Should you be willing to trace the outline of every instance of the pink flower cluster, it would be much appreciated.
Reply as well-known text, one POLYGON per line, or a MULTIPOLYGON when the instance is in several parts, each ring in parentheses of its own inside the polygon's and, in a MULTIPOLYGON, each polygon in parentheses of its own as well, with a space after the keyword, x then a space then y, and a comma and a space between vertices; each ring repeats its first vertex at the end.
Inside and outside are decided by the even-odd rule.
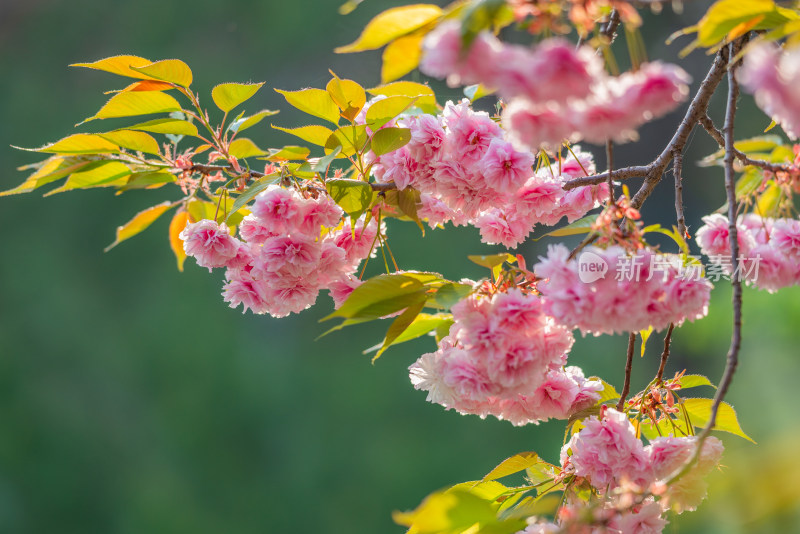
POLYGON ((492 415, 519 425, 555 418, 565 419, 571 414, 595 404, 602 389, 601 382, 586 379, 578 367, 562 368, 573 341, 571 333, 544 314, 540 298, 514 289, 491 296, 472 295, 451 308, 454 322, 447 337, 442 339, 436 352, 424 355, 410 367, 411 380, 416 389, 428 391, 428 400, 465 414, 492 415))
POLYGON ((449 222, 457 225, 472 224, 479 228, 484 242, 514 247, 523 241, 537 223, 552 225, 565 216, 572 221, 584 215, 608 196, 607 184, 580 187, 566 192, 561 187, 567 180, 594 172, 595 168, 591 154, 572 148, 578 159, 571 155, 533 173, 534 156, 529 152, 516 150, 503 136, 503 131, 486 113, 473 111, 466 99, 458 104, 448 102, 441 116, 421 115, 402 118, 398 124, 411 130, 411 142, 396 151, 380 156, 375 163, 374 172, 377 181, 383 183, 393 182, 399 189, 413 187, 422 193, 418 214, 434 227, 449 222))
POLYGON ((230 235, 227 225, 208 220, 188 224, 180 235, 187 255, 194 257, 200 266, 211 268, 226 267, 223 299, 235 308, 242 304, 244 311, 281 317, 304 310, 314 304, 321 289, 330 289, 335 301, 339 304, 359 282, 352 275, 361 260, 369 254, 378 229, 374 220, 365 226, 362 218, 353 230, 349 222, 342 224, 342 211, 328 195, 307 196, 294 189, 271 185, 257 197, 252 207, 252 213, 244 218, 239 226, 240 240, 230 235))
MULTIPOLYGON (((737 275, 759 289, 775 292, 779 289, 800 283, 800 220, 785 218, 766 218, 751 213, 739 218, 737 225, 737 240, 739 247, 740 268, 737 275)), ((720 266, 725 273, 732 274, 734 270, 729 238, 729 219, 720 213, 703 217, 704 225, 697 231, 696 238, 701 250, 710 260, 713 265, 720 266)))
POLYGON ((537 285, 544 297, 545 311, 562 324, 594 335, 631 332, 646 330, 651 326, 656 330, 662 330, 672 323, 678 325, 687 319, 691 321, 706 316, 712 284, 694 271, 684 269, 679 256, 659 255, 645 248, 632 256, 619 246, 612 246, 606 249, 591 246, 584 249, 575 260, 568 261, 569 251, 564 245, 550 245, 547 257, 539 257, 540 261, 534 268, 536 275, 545 279, 537 285))
POLYGON ((525 529, 516 534, 660 534, 668 522, 662 517, 663 511, 659 504, 649 497, 641 504, 620 512, 609 506, 602 508, 589 509, 583 502, 567 505, 561 508, 559 515, 559 523, 547 522, 540 521, 536 518, 529 519, 530 525, 525 529))
POLYGON ((503 43, 488 31, 477 35, 467 50, 462 50, 461 28, 459 22, 445 22, 429 34, 424 42, 420 71, 434 77, 445 77, 451 86, 478 83, 494 88, 509 103, 503 114, 503 125, 517 144, 538 149, 541 145, 558 146, 566 139, 576 142, 581 139, 594 143, 602 143, 609 139, 624 141, 635 138, 639 126, 672 110, 688 95, 689 76, 679 66, 657 62, 643 64, 638 71, 627 72, 614 78, 605 74, 600 57, 588 46, 577 50, 565 40, 549 39, 532 48, 503 43))
POLYGON ((784 50, 773 44, 761 43, 750 48, 744 58, 743 66, 737 73, 738 79, 744 88, 754 94, 757 105, 776 122, 781 125, 785 132, 794 140, 800 133, 800 92, 797 88, 800 84, 800 48, 796 47, 784 50))

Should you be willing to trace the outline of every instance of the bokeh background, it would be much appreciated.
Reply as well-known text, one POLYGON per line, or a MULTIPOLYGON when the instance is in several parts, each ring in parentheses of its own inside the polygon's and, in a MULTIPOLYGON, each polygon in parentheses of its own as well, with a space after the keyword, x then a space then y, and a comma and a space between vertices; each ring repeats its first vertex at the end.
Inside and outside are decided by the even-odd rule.
MULTIPOLYGON (((166 237, 167 218, 105 255, 101 249, 113 240, 114 228, 142 209, 161 200, 165 190, 114 195, 107 189, 41 198, 39 194, 0 198, 0 533, 120 534, 312 532, 345 533, 403 532, 391 519, 392 510, 413 508, 429 491, 461 481, 479 478, 504 457, 531 449, 556 462, 564 423, 516 428, 504 422, 465 417, 429 404, 409 384, 406 368, 434 343, 424 338, 389 350, 375 365, 360 351, 381 339, 385 324, 369 325, 314 340, 326 328, 317 321, 333 308, 327 296, 303 315, 277 320, 229 310, 220 298, 221 277, 187 262, 185 273, 177 273, 166 237)), ((326 84, 329 69, 372 86, 378 83, 379 53, 336 56, 333 47, 353 41, 368 19, 398 1, 367 0, 349 17, 336 14, 340 1, 209 0, 0 0, 0 189, 10 189, 25 178, 15 167, 35 161, 37 155, 13 150, 8 145, 35 147, 73 133, 72 125, 89 116, 106 100, 102 93, 126 83, 111 75, 66 66, 126 52, 154 59, 181 58, 193 67, 197 88, 208 104, 210 87, 224 81, 262 81, 285 90, 326 84)), ((698 512, 673 519, 669 532, 800 532, 800 466, 796 458, 800 291, 796 287, 775 295, 745 291, 745 334, 740 370, 730 395, 743 427, 760 445, 726 434, 725 472, 712 474, 711 497, 698 512)), ((404 268, 437 270, 452 278, 484 276, 482 269, 465 261, 465 255, 492 251, 473 230, 430 231, 423 242, 415 226, 396 222, 389 229, 394 253, 404 268)), ((720 379, 729 336, 730 292, 724 286, 715 290, 709 317, 676 331, 668 374, 684 368, 720 379)), ((686 155, 685 190, 690 227, 723 203, 722 170, 698 168, 691 163, 716 148, 700 131, 695 133, 686 155)), ((607 337, 579 339, 570 360, 621 387, 625 339, 607 337)), ((667 10, 643 30, 652 56, 674 61, 682 43, 665 46, 668 34, 697 20, 708 2, 692 2, 681 16, 667 10)), ((662 149, 680 115, 675 113, 642 129, 640 143, 617 148, 617 165, 647 162, 662 149)), ((280 96, 265 87, 247 109, 283 108, 273 123, 292 127, 304 119, 287 109, 280 96)), ((673 221, 671 186, 668 179, 646 205, 647 222, 673 221)), ((647 354, 634 362, 634 388, 644 386, 657 369, 661 335, 653 337, 647 354)), ((745 97, 739 123, 739 136, 758 134, 768 123, 745 97)), ((293 141, 265 123, 248 133, 262 146, 281 146, 293 141)), ((695 52, 686 65, 696 80, 702 77, 710 58, 695 52)), ((544 250, 549 238, 521 249, 531 262, 544 250)), ((437 85, 440 102, 461 94, 437 85)), ((721 124, 721 101, 712 110, 721 124)))

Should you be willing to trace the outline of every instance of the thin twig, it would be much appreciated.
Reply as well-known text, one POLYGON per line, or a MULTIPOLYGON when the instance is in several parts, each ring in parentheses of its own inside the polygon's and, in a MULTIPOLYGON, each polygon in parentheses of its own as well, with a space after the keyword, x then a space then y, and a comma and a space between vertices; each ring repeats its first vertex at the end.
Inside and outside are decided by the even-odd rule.
POLYGON ((660 365, 655 379, 656 384, 661 383, 666 364, 670 354, 671 339, 674 328, 674 323, 670 323, 669 327, 664 339, 664 346, 663 351, 661 357, 660 365))
POLYGON ((609 206, 615 203, 614 197, 613 182, 612 178, 613 170, 613 142, 610 138, 606 142, 606 153, 608 174, 607 179, 607 183, 609 191, 609 197, 608 204, 609 206))
MULTIPOLYGON (((213 174, 217 172, 229 172, 232 170, 232 166, 228 165, 211 165, 193 164, 188 170, 188 171, 206 175, 213 174)), ((369 184, 373 191, 388 191, 397 189, 395 183, 369 183, 369 184)), ((259 178, 267 176, 265 173, 251 170, 240 173, 240 177, 250 176, 249 177, 259 178)))
POLYGON ((687 230, 685 222, 683 199, 682 168, 682 161, 683 155, 681 150, 675 150, 673 157, 673 172, 675 183, 675 205, 677 221, 678 231, 681 236, 685 238, 687 235, 687 230))
POLYGON ((617 411, 622 411, 627 397, 630 391, 630 383, 635 340, 636 338, 636 334, 632 332, 629 335, 627 354, 627 358, 625 370, 625 376, 623 388, 617 407, 617 411))
MULTIPOLYGON (((738 364, 738 356, 741 343, 742 309, 742 285, 740 275, 738 233, 736 223, 738 206, 735 195, 735 174, 733 163, 735 157, 734 146, 734 123, 739 90, 735 75, 736 65, 732 65, 728 72, 728 93, 725 120, 723 131, 725 146, 724 166, 725 174, 725 187, 728 204, 729 236, 734 271, 731 277, 733 313, 733 329, 724 372, 712 403, 710 414, 707 424, 697 436, 697 443, 692 456, 667 482, 668 486, 688 472, 699 457, 704 443, 715 425, 719 408, 729 388, 738 364)), ((735 57, 745 40, 741 39, 730 44, 730 57, 735 57)))
MULTIPOLYGON (((742 164, 754 166, 774 173, 779 172, 791 172, 793 168, 789 165, 774 163, 762 160, 752 159, 745 154, 734 147, 733 151, 734 155, 742 164)), ((711 137, 718 143, 721 148, 725 149, 725 141, 722 132, 716 128, 711 118, 707 114, 699 119, 700 123, 711 137)))

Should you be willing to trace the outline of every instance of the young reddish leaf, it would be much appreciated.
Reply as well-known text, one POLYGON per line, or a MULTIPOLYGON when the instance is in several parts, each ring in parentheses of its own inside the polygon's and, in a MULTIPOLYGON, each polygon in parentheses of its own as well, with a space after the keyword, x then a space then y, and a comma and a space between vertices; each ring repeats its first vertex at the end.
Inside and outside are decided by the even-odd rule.
POLYGON ((264 83, 251 84, 226 83, 215 86, 212 90, 212 98, 219 109, 226 113, 255 95, 264 83))
POLYGON ((438 6, 429 4, 416 4, 389 9, 379 14, 368 23, 358 39, 354 43, 334 49, 336 53, 349 53, 379 48, 399 37, 412 32, 438 19, 442 14, 442 10, 438 6))
POLYGON ((159 217, 166 211, 172 207, 172 202, 166 201, 140 212, 132 219, 124 225, 117 228, 115 241, 103 250, 107 252, 120 243, 138 234, 143 231, 148 227, 159 217))
POLYGON ((260 148, 251 140, 247 138, 238 138, 229 144, 228 152, 230 155, 240 159, 251 157, 268 155, 268 153, 260 148))
POLYGON ((275 126, 271 126, 275 129, 288 133, 315 145, 324 146, 333 132, 329 129, 325 127, 317 125, 312 125, 295 128, 286 128, 275 126))
POLYGON ((178 271, 182 272, 186 256, 183 246, 183 242, 179 236, 187 224, 188 222, 188 213, 182 209, 175 214, 170 223, 169 228, 169 240, 171 248, 176 258, 178 271))
POLYGON ((98 134, 103 138, 116 144, 123 148, 127 149, 156 155, 160 153, 160 148, 158 142, 151 136, 144 132, 131 130, 117 130, 108 133, 98 134))
POLYGON ((487 481, 494 480, 508 476, 525 470, 541 462, 537 453, 533 452, 522 452, 504 460, 491 471, 483 477, 482 481, 487 481))
POLYGON ((157 91, 127 92, 116 94, 100 109, 97 114, 83 121, 86 122, 97 119, 103 119, 179 111, 181 107, 177 100, 168 94, 157 91))
POLYGON ((334 78, 330 80, 325 88, 341 111, 341 116, 348 120, 354 120, 366 103, 366 93, 363 87, 355 81, 347 79, 340 79, 334 75, 334 78))
POLYGON ((371 95, 398 96, 398 95, 417 98, 415 105, 427 113, 436 113, 438 108, 433 90, 426 85, 407 81, 399 81, 368 89, 368 91, 371 95))
POLYGON ((274 90, 283 96, 289 104, 302 111, 313 116, 321 118, 338 125, 339 119, 339 109, 330 94, 325 90, 313 88, 309 88, 297 91, 285 91, 278 89, 274 90))
POLYGON ((381 83, 387 83, 402 77, 412 71, 418 66, 421 56, 421 50, 422 42, 427 32, 423 30, 400 37, 388 44, 382 53, 381 83))
POLYGON ((197 127, 193 124, 184 120, 169 118, 156 119, 135 125, 127 127, 128 130, 139 130, 154 133, 177 135, 182 135, 197 136, 198 132, 197 127))
POLYGON ((72 67, 83 67, 108 72, 119 75, 135 78, 144 79, 148 78, 148 76, 134 70, 130 67, 142 67, 153 63, 149 60, 138 56, 128 55, 120 55, 103 59, 90 63, 81 63, 71 64, 72 67))
POLYGON ((406 128, 399 128, 393 127, 380 129, 374 134, 371 143, 372 150, 377 155, 382 155, 391 152, 400 148, 409 142, 411 138, 410 130, 406 128))
POLYGON ((159 61, 143 66, 132 66, 131 69, 152 78, 184 87, 188 87, 192 84, 193 76, 192 71, 186 63, 180 60, 173 59, 159 61))

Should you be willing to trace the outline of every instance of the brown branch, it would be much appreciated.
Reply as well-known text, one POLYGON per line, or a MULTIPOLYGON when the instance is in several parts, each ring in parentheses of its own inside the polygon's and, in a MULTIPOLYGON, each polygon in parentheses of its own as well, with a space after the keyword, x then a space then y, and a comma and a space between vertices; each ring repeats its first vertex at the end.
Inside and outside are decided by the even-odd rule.
POLYGON ((629 335, 627 351, 627 357, 625 371, 625 376, 623 388, 617 407, 618 412, 623 410, 625 401, 630 391, 630 383, 635 340, 636 338, 636 334, 632 332, 629 335))
MULTIPOLYGON (((690 104, 684 117, 671 140, 658 157, 648 165, 622 168, 613 172, 614 178, 625 179, 636 177, 644 177, 645 181, 632 199, 631 206, 639 210, 643 202, 647 199, 661 179, 676 150, 681 151, 685 148, 691 132, 701 117, 706 114, 710 99, 725 74, 728 61, 727 49, 723 47, 717 55, 710 69, 690 104)), ((564 189, 568 190, 579 186, 600 184, 608 179, 608 173, 601 173, 596 175, 572 180, 564 184, 564 189)))
MULTIPOLYGON (((754 166, 774 173, 781 172, 788 172, 792 171, 792 166, 769 162, 762 160, 752 159, 745 154, 734 147, 733 152, 735 158, 739 160, 742 164, 754 166)), ((724 137, 721 131, 715 127, 711 118, 707 114, 698 120, 710 136, 718 143, 721 148, 726 148, 724 137)))
POLYGON ((613 141, 609 139, 606 143, 607 173, 607 183, 609 191, 609 200, 608 202, 609 206, 615 203, 614 197, 613 182, 612 178, 613 170, 613 141))
POLYGON ((682 167, 683 155, 681 150, 675 150, 673 157, 673 172, 675 183, 675 205, 677 221, 678 231, 681 236, 685 238, 687 235, 687 230, 685 220, 683 200, 682 167))
POLYGON ((661 356, 660 365, 656 377, 656 384, 661 383, 666 364, 670 354, 671 339, 674 328, 674 323, 670 323, 669 327, 664 339, 664 346, 663 351, 661 356))
MULTIPOLYGON (((208 165, 194 164, 188 169, 190 172, 194 172, 206 175, 212 174, 218 172, 229 172, 232 170, 232 166, 214 165, 208 165)), ((395 190, 397 186, 393 183, 369 183, 373 191, 381 192, 386 191, 395 190)), ((259 178, 267 176, 265 173, 257 171, 249 170, 238 174, 239 177, 252 177, 259 178)))

